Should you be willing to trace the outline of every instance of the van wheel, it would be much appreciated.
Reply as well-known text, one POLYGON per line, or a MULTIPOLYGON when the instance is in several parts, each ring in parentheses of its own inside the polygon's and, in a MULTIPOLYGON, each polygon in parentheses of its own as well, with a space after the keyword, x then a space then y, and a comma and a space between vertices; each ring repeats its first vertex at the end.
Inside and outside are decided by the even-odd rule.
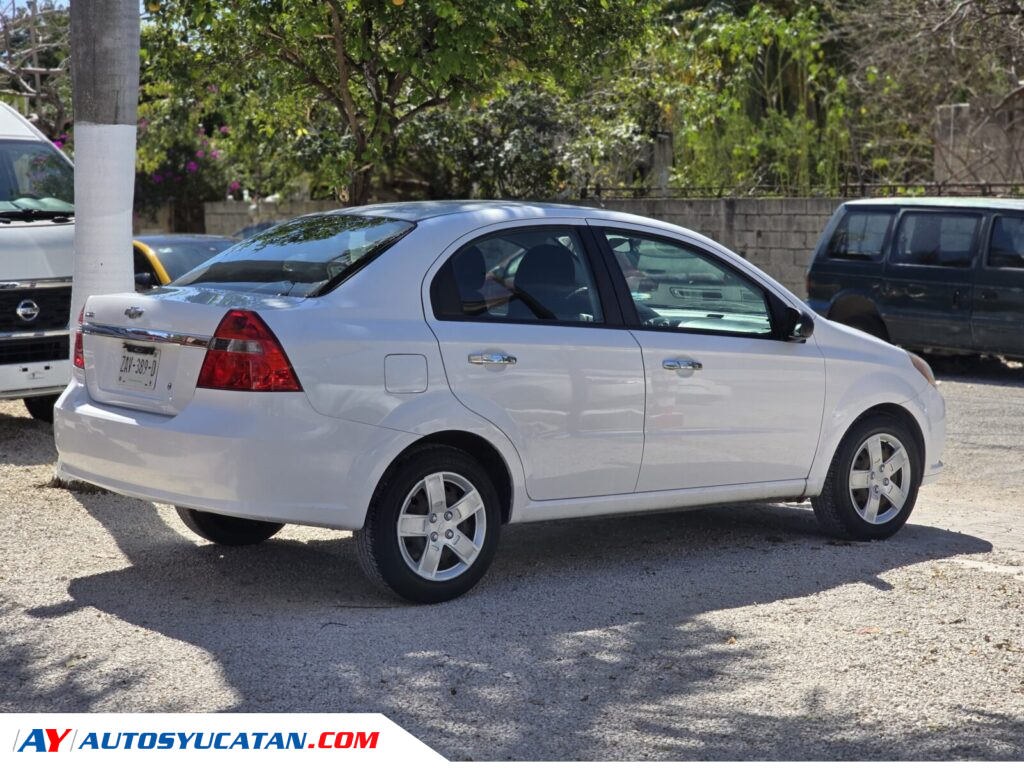
POLYGON ((175 507, 182 521, 191 531, 213 543, 231 546, 251 545, 263 542, 271 537, 283 528, 283 524, 239 518, 181 507, 175 507))
POLYGON ((54 419, 54 407, 59 395, 44 395, 46 396, 27 397, 22 400, 31 417, 37 420, 48 423, 52 423, 54 419))
POLYGON ((881 319, 870 315, 864 315, 848 319, 850 320, 842 321, 849 326, 855 328, 884 341, 888 341, 888 333, 881 319))
POLYGON ((473 587, 487 571, 497 547, 501 524, 500 501, 493 482, 484 468, 469 454, 451 447, 427 446, 408 457, 388 472, 378 487, 371 502, 364 527, 354 534, 360 565, 374 584, 412 602, 437 603, 458 597, 473 587))
POLYGON ((923 463, 920 449, 915 438, 905 426, 891 417, 879 414, 865 418, 852 427, 842 441, 831 464, 820 496, 811 500, 818 522, 831 536, 859 540, 885 539, 893 535, 904 525, 915 505, 922 474, 923 463))
POLYGON ((883 323, 880 318, 869 315, 861 315, 842 321, 845 324, 884 341, 888 341, 888 333, 883 323))

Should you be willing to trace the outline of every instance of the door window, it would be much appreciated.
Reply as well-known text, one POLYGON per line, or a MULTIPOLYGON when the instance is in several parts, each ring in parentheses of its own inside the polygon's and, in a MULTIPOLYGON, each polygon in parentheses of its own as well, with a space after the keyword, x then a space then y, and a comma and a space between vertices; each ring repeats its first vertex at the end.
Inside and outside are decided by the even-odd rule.
POLYGON ((999 269, 1024 269, 1024 218, 1018 217, 997 216, 994 220, 987 258, 987 266, 999 269))
POLYGON ((754 336, 770 336, 772 331, 768 300, 763 288, 718 260, 679 243, 628 232, 604 231, 603 234, 625 279, 641 324, 645 327, 694 332, 712 332, 754 336))
POLYGON ((504 230, 477 240, 457 252, 439 271, 431 286, 431 301, 437 319, 523 322, 602 323, 604 319, 597 288, 579 237, 572 227, 535 227, 515 230, 504 230))
POLYGON ((888 211, 858 210, 854 209, 846 212, 830 239, 827 250, 827 257, 831 259, 873 261, 880 261, 886 237, 894 214, 888 211))
POLYGON ((892 258, 893 263, 902 265, 965 268, 970 266, 976 238, 981 220, 981 215, 946 212, 911 212, 904 214, 900 221, 892 258))

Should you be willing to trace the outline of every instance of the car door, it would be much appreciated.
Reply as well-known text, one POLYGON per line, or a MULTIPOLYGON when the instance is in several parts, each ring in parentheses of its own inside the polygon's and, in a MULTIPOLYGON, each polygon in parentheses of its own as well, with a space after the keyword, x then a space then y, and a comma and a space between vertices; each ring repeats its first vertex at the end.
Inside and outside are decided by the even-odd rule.
POLYGON ((825 377, 823 356, 814 342, 798 343, 773 339, 772 311, 767 288, 701 244, 656 231, 598 225, 595 233, 625 300, 624 315, 643 351, 647 393, 644 455, 637 491, 655 491, 803 479, 808 475, 817 445, 824 403, 825 377))
POLYGON ((635 489, 643 451, 644 391, 643 362, 639 344, 623 326, 607 272, 591 258, 586 228, 571 223, 499 228, 459 246, 430 279, 427 319, 439 342, 445 370, 452 392, 465 406, 501 429, 515 445, 523 462, 528 495, 535 501, 628 493, 635 489))
POLYGON ((984 213, 968 210, 904 210, 899 219, 886 264, 882 308, 891 342, 917 348, 962 348, 972 348, 971 317, 973 273, 972 267, 984 219, 984 213))
POLYGON ((971 320, 974 345, 977 350, 1016 356, 1024 355, 1024 213, 996 213, 991 220, 988 240, 980 266, 975 273, 973 310, 971 320))

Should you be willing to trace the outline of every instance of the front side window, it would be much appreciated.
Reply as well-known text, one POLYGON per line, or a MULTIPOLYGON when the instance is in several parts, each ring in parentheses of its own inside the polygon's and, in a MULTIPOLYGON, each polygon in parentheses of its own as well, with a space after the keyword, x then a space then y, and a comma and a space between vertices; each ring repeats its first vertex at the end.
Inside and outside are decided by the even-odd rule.
POLYGON ((982 218, 976 214, 944 212, 911 212, 904 214, 900 221, 892 258, 893 263, 902 265, 962 268, 970 266, 975 242, 982 218))
POLYGON ((600 323, 604 320, 597 288, 581 243, 574 229, 567 227, 536 227, 499 232, 477 240, 457 252, 439 271, 431 286, 431 301, 437 318, 489 321, 600 323))
POLYGON ((706 254, 678 243, 627 232, 605 231, 604 236, 625 279, 642 326, 697 332, 713 332, 768 337, 772 333, 771 316, 765 291, 753 281, 706 254))
POLYGON ((826 251, 828 259, 872 261, 881 261, 886 237, 894 215, 891 211, 879 211, 850 209, 846 212, 830 238, 826 251))
POLYGON ((992 268, 1007 269, 1024 269, 1024 217, 997 216, 994 220, 987 259, 987 265, 992 268))
POLYGON ((43 216, 47 214, 66 215, 74 212, 74 193, 73 170, 67 159, 50 144, 39 141, 23 141, 9 140, 0 142, 0 218, 27 218, 43 216))
POLYGON ((302 296, 318 295, 335 287, 415 227, 411 222, 378 217, 325 213, 305 216, 274 226, 218 254, 172 283, 176 286, 212 286, 223 289, 279 295, 302 296))

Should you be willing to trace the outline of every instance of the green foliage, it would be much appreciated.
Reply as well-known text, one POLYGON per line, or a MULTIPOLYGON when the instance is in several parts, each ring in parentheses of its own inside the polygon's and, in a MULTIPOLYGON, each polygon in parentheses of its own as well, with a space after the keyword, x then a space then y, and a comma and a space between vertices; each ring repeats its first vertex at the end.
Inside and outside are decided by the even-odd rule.
POLYGON ((154 14, 154 22, 177 35, 181 49, 227 89, 252 92, 252 66, 258 66, 266 87, 256 90, 270 100, 263 103, 278 121, 295 126, 305 118, 313 143, 329 143, 328 131, 347 133, 346 153, 329 167, 320 167, 335 184, 345 180, 349 199, 356 203, 368 197, 374 171, 390 172, 396 162, 397 131, 416 116, 442 105, 463 105, 494 92, 507 78, 536 83, 554 80, 571 85, 587 79, 581 76, 617 62, 643 27, 649 3, 632 0, 435 0, 429 2, 388 0, 280 0, 276 2, 169 0, 154 14), (319 108, 303 108, 307 103, 334 110, 331 116, 319 108))
POLYGON ((668 38, 661 50, 664 66, 675 72, 679 88, 673 95, 677 159, 676 180, 684 185, 740 192, 753 187, 773 187, 781 193, 805 193, 815 187, 835 188, 839 181, 848 136, 846 132, 845 81, 828 59, 823 42, 825 35, 819 10, 811 5, 787 15, 756 2, 743 16, 721 11, 683 13, 678 21, 679 39, 668 38))

